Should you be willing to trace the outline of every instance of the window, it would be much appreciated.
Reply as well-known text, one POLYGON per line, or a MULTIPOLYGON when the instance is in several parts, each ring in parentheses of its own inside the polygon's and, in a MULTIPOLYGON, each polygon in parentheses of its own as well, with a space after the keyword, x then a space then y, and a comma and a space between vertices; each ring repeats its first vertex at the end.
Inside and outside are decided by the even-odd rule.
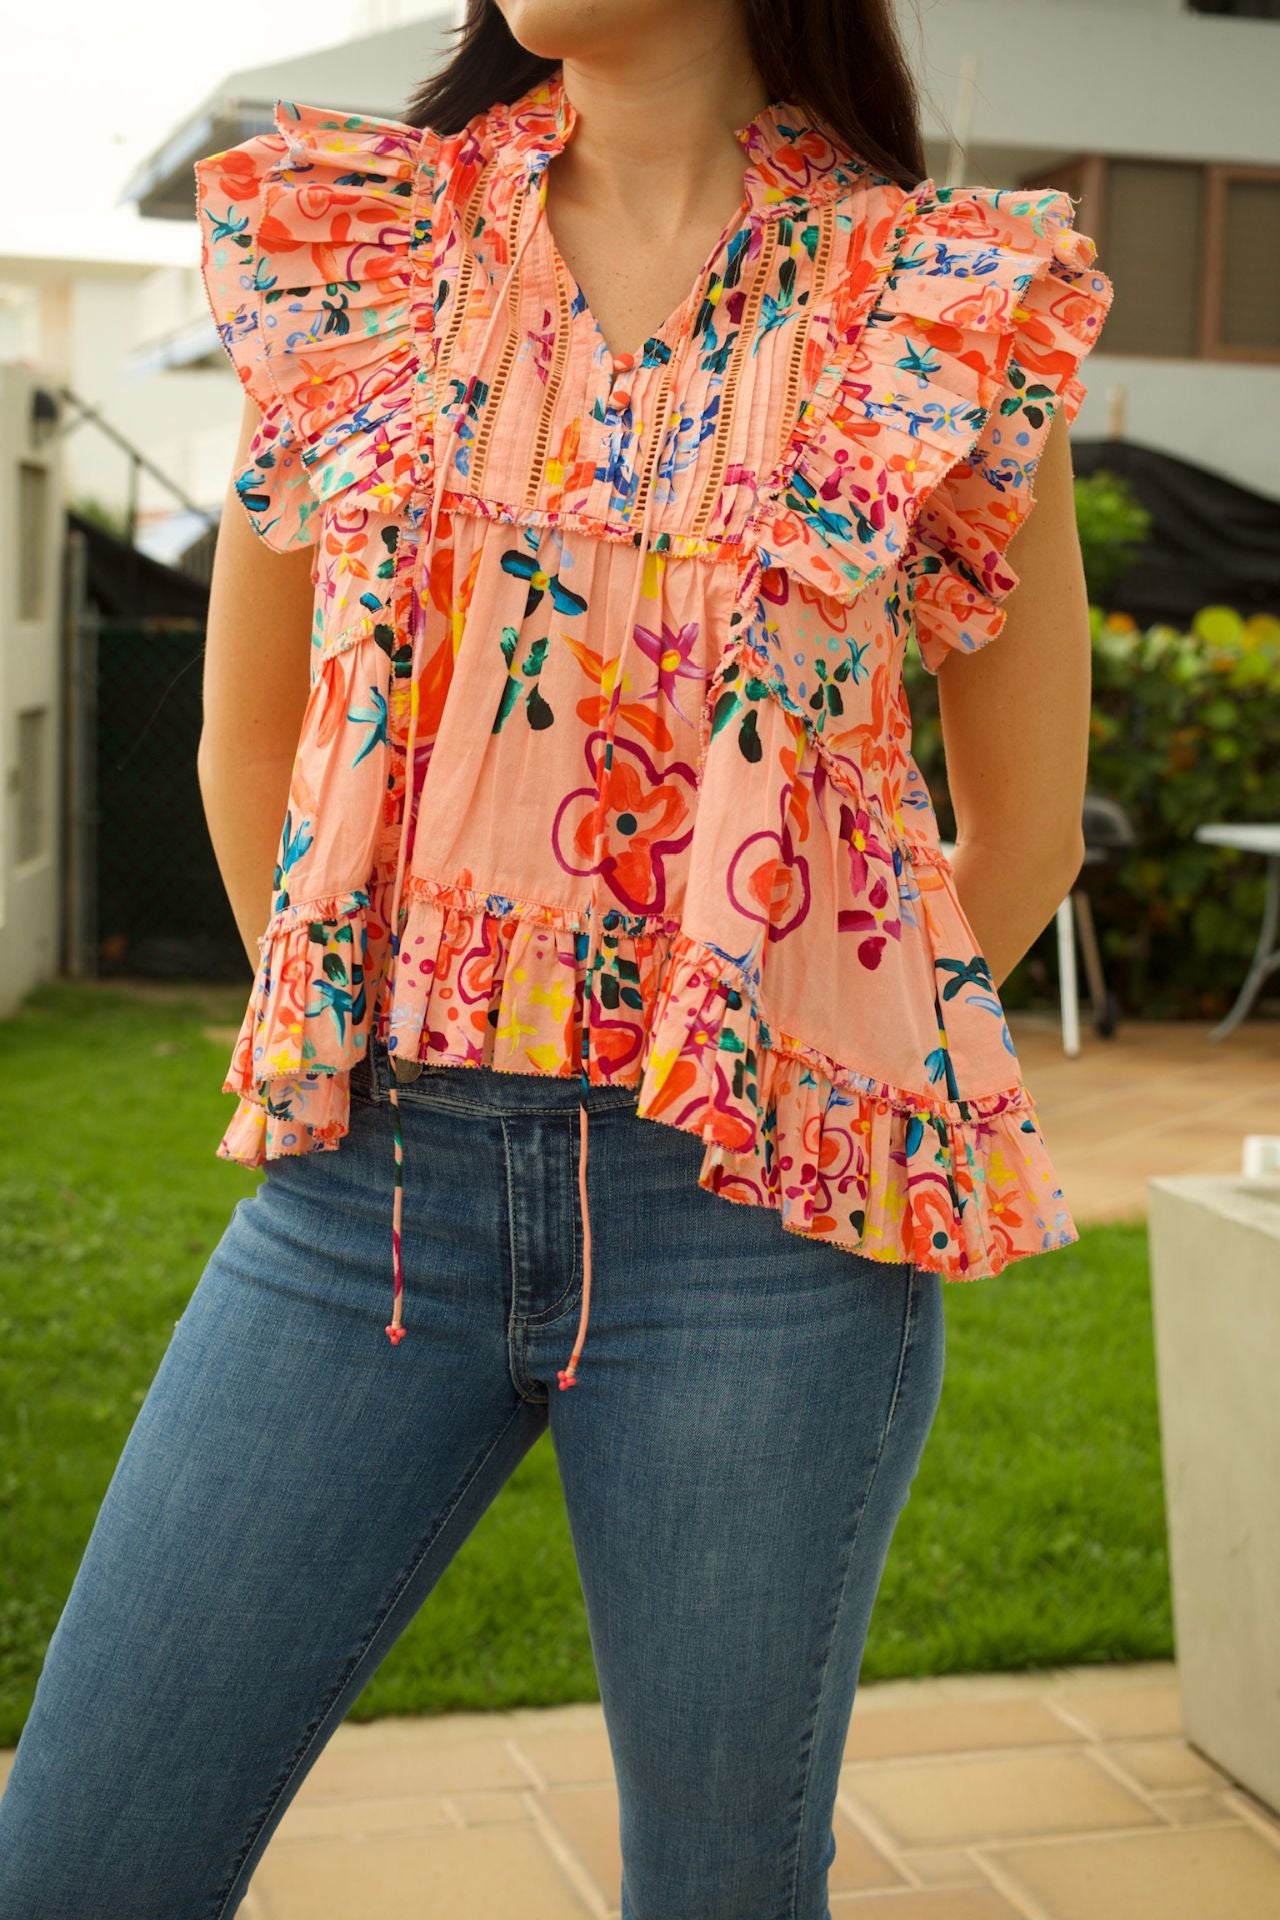
POLYGON ((40 708, 18 713, 18 745, 15 861, 21 863, 35 859, 46 851, 45 780, 48 709, 40 708))
POLYGON ((49 475, 45 466, 24 460, 18 469, 18 522, 17 583, 18 619, 26 621, 39 620, 44 614, 46 559, 49 540, 48 516, 49 496, 49 475))
POLYGON ((1280 181, 1250 171, 1218 170, 1213 183, 1215 206, 1214 228, 1221 233, 1221 270, 1215 277, 1216 309, 1214 330, 1222 353, 1252 359, 1260 352, 1280 358, 1280 181))
MULTIPOLYGON (((1107 259, 1116 290, 1114 308, 1103 337, 1112 350, 1190 357, 1197 353, 1199 306, 1199 257, 1203 215, 1204 187, 1201 169, 1179 165, 1121 162, 1108 167, 1107 222, 1107 259), (1119 338, 1108 338, 1113 318, 1119 338)), ((1099 257, 1107 265, 1099 239, 1099 257)))
POLYGON ((1096 240, 1100 264, 1113 280, 1116 298, 1100 346, 1104 353, 1265 363, 1280 361, 1280 167, 1118 159, 1090 156, 1022 182, 1023 186, 1059 186, 1077 202, 1076 225, 1096 240))

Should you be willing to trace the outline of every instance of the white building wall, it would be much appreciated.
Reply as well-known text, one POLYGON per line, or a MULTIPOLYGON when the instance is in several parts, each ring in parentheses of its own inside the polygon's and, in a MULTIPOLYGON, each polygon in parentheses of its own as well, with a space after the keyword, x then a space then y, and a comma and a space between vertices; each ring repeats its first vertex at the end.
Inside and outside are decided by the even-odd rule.
POLYGON ((0 366, 0 1019, 12 1013, 32 986, 56 974, 59 950, 62 684, 61 657, 60 510, 57 443, 33 425, 32 402, 36 387, 49 384, 40 370, 0 366))
MULTIPOLYGON (((104 289, 93 283, 79 283, 70 290, 69 356, 74 378, 68 383, 176 483, 203 501, 204 475, 193 467, 192 443, 204 430, 217 429, 227 420, 229 397, 218 371, 188 370, 132 374, 127 363, 139 340, 139 318, 145 283, 137 281, 104 289)), ((127 496, 128 464, 125 454, 87 424, 76 431, 68 458, 68 483, 121 506, 127 496)), ((143 518, 173 511, 178 502, 144 473, 138 494, 143 518)), ((177 269, 163 270, 191 280, 196 275, 177 269)))
MULTIPOLYGON (((1103 154, 1280 164, 1280 117, 1275 109, 1280 77, 1280 24, 1195 14, 1165 0, 1124 0, 1108 5, 1083 4, 1081 0, 939 0, 921 12, 923 55, 915 64, 938 120, 925 131, 940 138, 954 126, 964 59, 975 62, 968 134, 979 169, 988 150, 1003 154, 1096 151, 1103 154)), ((901 8, 898 15, 907 44, 920 45, 914 8, 901 8)))
MULTIPOLYGON (((153 274, 146 266, 0 258, 0 365, 39 366, 47 383, 67 386, 201 505, 219 502, 234 448, 238 402, 235 380, 214 339, 214 364, 187 370, 134 371, 137 349, 176 324, 206 316, 198 274, 193 267, 166 267, 153 274)), ((63 489, 68 503, 92 501, 121 514, 128 500, 129 462, 124 452, 90 422, 74 423, 75 409, 67 409, 68 430, 63 437, 63 489)), ((168 491, 144 474, 139 487, 141 522, 168 515, 178 505, 168 491)))

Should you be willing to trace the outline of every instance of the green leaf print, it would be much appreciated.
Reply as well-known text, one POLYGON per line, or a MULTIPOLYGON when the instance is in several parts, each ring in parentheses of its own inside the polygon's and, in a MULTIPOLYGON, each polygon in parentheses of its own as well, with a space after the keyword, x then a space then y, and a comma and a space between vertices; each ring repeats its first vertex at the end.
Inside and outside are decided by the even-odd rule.
POLYGON ((720 694, 713 709, 711 732, 712 738, 718 733, 741 705, 741 700, 735 691, 730 689, 720 694))
POLYGON ((530 688, 526 700, 526 713, 530 726, 535 730, 542 730, 552 726, 554 719, 553 711, 535 686, 530 688))
POLYGON ((543 636, 533 641, 517 672, 513 667, 519 636, 515 627, 507 626, 502 630, 499 645, 508 669, 508 677, 501 691, 498 707, 491 731, 496 733, 501 730, 523 694, 526 717, 532 730, 540 731, 548 728, 554 723, 554 712, 536 684, 537 676, 545 662, 549 651, 549 636, 543 636))
POLYGON ((744 715, 740 724, 738 741, 740 752, 749 763, 757 765, 763 758, 763 746, 758 733, 758 710, 753 706, 744 715))
POLYGON ((502 690, 497 711, 491 731, 495 734, 501 730, 514 707, 519 696, 520 682, 513 677, 509 677, 502 690))

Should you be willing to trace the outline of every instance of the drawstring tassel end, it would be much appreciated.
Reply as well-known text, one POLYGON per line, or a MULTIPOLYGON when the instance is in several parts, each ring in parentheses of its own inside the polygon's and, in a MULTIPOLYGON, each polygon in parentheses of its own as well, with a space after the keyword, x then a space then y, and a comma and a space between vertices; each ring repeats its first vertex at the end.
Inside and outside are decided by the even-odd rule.
MULTIPOLYGON (((556 1372, 559 1388, 563 1391, 578 1384, 577 1370, 586 1335, 589 1314, 591 1283, 591 1237, 586 1178, 588 1131, 588 1112, 585 1093, 579 1098, 580 1138, 578 1169, 578 1179, 583 1245, 582 1261, 583 1269, 582 1301, 578 1331, 573 1350, 567 1365, 556 1372)), ((584 1067, 583 1080, 586 1085, 586 1071, 584 1067)))
POLYGON ((388 1090, 392 1112, 394 1148, 394 1184, 392 1232, 393 1278, 393 1318, 384 1330, 394 1348, 405 1336, 408 1330, 401 1324, 403 1295, 402 1248, 403 1144, 398 1096, 393 1062, 392 1080, 388 1090))

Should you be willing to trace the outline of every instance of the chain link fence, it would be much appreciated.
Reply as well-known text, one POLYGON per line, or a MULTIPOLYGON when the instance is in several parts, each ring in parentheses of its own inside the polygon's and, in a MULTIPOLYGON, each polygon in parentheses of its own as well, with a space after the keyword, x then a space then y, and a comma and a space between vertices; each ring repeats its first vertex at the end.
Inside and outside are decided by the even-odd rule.
POLYGON ((181 617, 109 618, 86 607, 71 637, 68 690, 72 710, 68 732, 68 964, 71 972, 98 977, 125 975, 224 981, 244 979, 245 957, 207 830, 197 775, 197 752, 202 722, 203 622, 181 617))

